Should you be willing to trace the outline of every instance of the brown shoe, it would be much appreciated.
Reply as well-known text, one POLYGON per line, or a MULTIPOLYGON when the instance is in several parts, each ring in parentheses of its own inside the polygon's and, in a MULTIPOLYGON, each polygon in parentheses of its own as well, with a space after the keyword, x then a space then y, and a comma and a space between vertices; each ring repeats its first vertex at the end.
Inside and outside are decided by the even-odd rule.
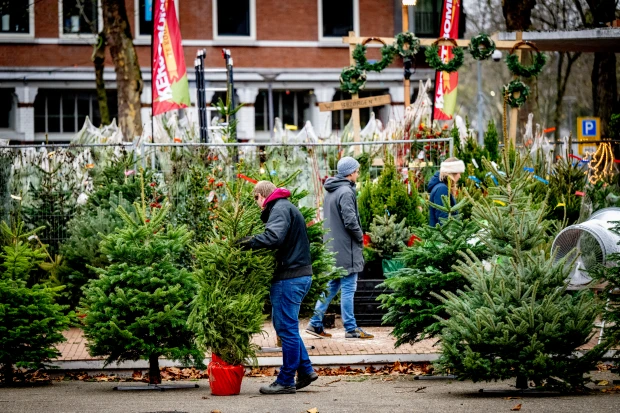
POLYGON ((306 328, 305 332, 316 337, 324 339, 325 338, 331 338, 332 334, 327 333, 322 327, 315 327, 310 325, 306 328))

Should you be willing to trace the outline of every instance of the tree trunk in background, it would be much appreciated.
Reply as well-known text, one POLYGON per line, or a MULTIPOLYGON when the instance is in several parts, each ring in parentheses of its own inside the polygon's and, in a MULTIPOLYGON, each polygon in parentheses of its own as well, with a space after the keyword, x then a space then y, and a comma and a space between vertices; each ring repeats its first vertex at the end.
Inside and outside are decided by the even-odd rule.
POLYGON ((138 58, 133 42, 133 38, 125 7, 125 0, 103 0, 102 5, 104 21, 104 30, 111 55, 115 65, 118 99, 118 119, 125 141, 133 141, 134 137, 142 135, 141 104, 140 96, 142 92, 143 84, 138 58))
MULTIPOLYGON (((610 137, 609 123, 614 110, 618 110, 617 80, 616 69, 616 58, 614 53, 596 52, 594 55, 594 61, 592 73, 592 85, 593 107, 594 116, 601 117, 601 127, 602 137, 610 137)), ((606 23, 615 20, 615 0, 587 0, 588 5, 592 14, 592 26, 597 27, 604 27, 606 23)))
POLYGON ((110 116, 104 79, 105 53, 106 48, 105 33, 101 32, 98 36, 96 46, 95 44, 92 59, 95 67, 96 81, 96 88, 100 114, 102 126, 110 124, 110 116))
POLYGON ((570 149, 559 145, 560 135, 560 128, 562 119, 563 105, 562 105, 571 71, 573 65, 581 55, 581 52, 574 53, 560 52, 559 57, 557 70, 556 85, 557 95, 555 104, 554 121, 555 132, 554 133, 554 139, 556 143, 554 149, 555 155, 562 155, 562 152, 570 149), (566 65, 566 69, 563 73, 563 64, 566 57, 567 62, 566 65))
POLYGON ((505 18, 507 31, 524 31, 529 29, 532 24, 531 19, 532 10, 533 10, 536 4, 536 0, 502 0, 502 4, 503 14, 505 18))

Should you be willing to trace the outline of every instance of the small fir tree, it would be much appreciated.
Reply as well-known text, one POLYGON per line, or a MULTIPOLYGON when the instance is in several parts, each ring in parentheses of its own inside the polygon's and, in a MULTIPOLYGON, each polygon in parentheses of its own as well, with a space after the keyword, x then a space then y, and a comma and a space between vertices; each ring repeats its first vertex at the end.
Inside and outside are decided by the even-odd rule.
POLYGON ((424 339, 435 337, 442 328, 436 317, 443 319, 448 317, 442 302, 431 293, 441 291, 455 292, 462 289, 466 284, 466 279, 452 268, 459 258, 458 252, 470 250, 480 258, 486 257, 486 247, 477 238, 478 226, 470 220, 448 218, 441 227, 422 226, 414 230, 420 240, 396 256, 405 266, 390 276, 379 288, 383 287, 394 291, 389 294, 384 294, 378 297, 387 313, 383 317, 384 324, 395 326, 391 334, 397 338, 396 346, 408 343, 413 344, 424 339))
POLYGON ((195 347, 193 334, 186 324, 189 313, 189 305, 193 297, 196 286, 190 273, 177 264, 179 256, 186 247, 192 235, 184 225, 174 228, 164 222, 167 218, 169 207, 147 209, 143 196, 142 205, 135 203, 136 220, 121 206, 117 210, 125 225, 104 237, 100 248, 112 263, 105 268, 96 270, 100 278, 88 281, 81 304, 84 317, 84 332, 89 341, 88 348, 92 356, 106 356, 106 364, 128 360, 145 359, 149 361, 149 382, 154 385, 161 382, 158 360, 160 356, 198 365, 202 364, 203 354, 195 347))
POLYGON ((498 162, 500 157, 499 150, 499 139, 498 134, 495 123, 492 118, 488 123, 487 129, 485 133, 483 138, 484 146, 488 154, 488 159, 494 162, 498 162))
POLYGON ((411 232, 406 225, 405 219, 399 222, 396 221, 397 215, 384 215, 382 216, 377 216, 370 225, 370 230, 368 234, 370 238, 372 248, 377 252, 379 256, 385 259, 392 259, 396 253, 401 252, 406 246, 408 241, 411 236, 411 232))
POLYGON ((256 360, 257 346, 251 342, 252 336, 261 332, 265 318, 263 310, 274 268, 274 259, 271 251, 263 250, 245 250, 238 247, 236 242, 245 237, 261 232, 260 209, 251 201, 251 197, 243 197, 243 184, 235 184, 228 195, 228 200, 220 205, 216 224, 208 242, 197 246, 194 250, 196 261, 194 275, 197 285, 197 294, 191 305, 191 312, 188 323, 196 335, 196 342, 201 349, 216 354, 226 362, 233 365, 243 364, 247 359, 256 360))
POLYGON ((462 380, 485 381, 517 378, 517 387, 526 388, 530 379, 538 385, 562 384, 566 388, 574 388, 584 383, 584 373, 593 367, 601 352, 599 347, 580 358, 575 353, 578 347, 588 342, 591 337, 594 320, 600 309, 588 292, 570 294, 566 291, 569 268, 564 261, 556 262, 550 251, 550 244, 556 229, 555 223, 546 219, 545 203, 539 204, 533 201, 524 165, 525 157, 516 156, 513 164, 505 153, 503 165, 505 174, 500 174, 487 162, 486 167, 494 171, 499 185, 489 188, 489 197, 480 199, 473 209, 473 219, 482 230, 480 239, 495 256, 487 266, 472 253, 464 254, 455 269, 470 284, 460 291, 434 295, 443 301, 449 319, 441 320, 443 328, 441 336, 442 354, 439 361, 440 366, 454 373, 462 380))
POLYGON ((44 261, 47 255, 44 249, 31 240, 36 237, 37 230, 26 232, 23 223, 19 220, 11 229, 3 220, 0 224, 2 250, 0 254, 0 265, 2 269, 0 276, 0 364, 5 383, 12 384, 14 377, 13 366, 35 369, 44 367, 44 363, 61 355, 55 345, 66 340, 61 332, 69 328, 71 317, 62 313, 66 309, 55 303, 56 295, 61 289, 38 284, 27 287, 30 276, 44 261))

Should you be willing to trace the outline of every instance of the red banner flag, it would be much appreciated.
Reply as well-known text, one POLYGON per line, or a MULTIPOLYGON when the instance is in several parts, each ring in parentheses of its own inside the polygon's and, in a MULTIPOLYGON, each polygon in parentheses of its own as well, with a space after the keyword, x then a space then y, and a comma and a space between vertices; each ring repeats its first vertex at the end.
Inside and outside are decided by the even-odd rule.
POLYGON ((174 0, 155 0, 154 13, 153 45, 152 82, 153 116, 172 110, 185 108, 190 105, 189 87, 183 51, 181 44, 181 35, 175 9, 174 0))
MULTIPOLYGON (((443 72, 436 72, 435 86, 436 84, 434 119, 441 120, 448 120, 452 119, 456 106, 458 79, 458 72, 451 73, 443 72)), ((445 0, 444 3, 440 31, 440 37, 456 39, 458 37, 460 8, 460 0, 445 0)), ((439 49, 439 54, 443 62, 446 62, 453 58, 452 47, 442 45, 439 49)))

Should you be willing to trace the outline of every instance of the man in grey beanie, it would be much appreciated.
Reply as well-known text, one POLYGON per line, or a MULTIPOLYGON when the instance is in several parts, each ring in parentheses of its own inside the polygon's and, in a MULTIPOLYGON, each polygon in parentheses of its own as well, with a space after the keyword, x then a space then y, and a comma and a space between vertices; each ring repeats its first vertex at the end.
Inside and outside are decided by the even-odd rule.
POLYGON ((314 314, 306 330, 309 334, 322 338, 330 338, 332 335, 324 331, 322 319, 330 303, 341 289, 341 314, 345 330, 345 338, 362 339, 373 339, 373 335, 367 333, 357 326, 354 314, 354 307, 353 302, 357 284, 358 273, 363 270, 364 262, 362 253, 363 243, 363 234, 357 204, 355 184, 359 174, 359 164, 353 157, 343 157, 337 164, 337 176, 327 179, 324 185, 326 192, 323 208, 324 220, 324 226, 328 231, 324 237, 328 249, 336 253, 336 265, 346 270, 348 275, 328 282, 328 292, 316 304, 314 314))

